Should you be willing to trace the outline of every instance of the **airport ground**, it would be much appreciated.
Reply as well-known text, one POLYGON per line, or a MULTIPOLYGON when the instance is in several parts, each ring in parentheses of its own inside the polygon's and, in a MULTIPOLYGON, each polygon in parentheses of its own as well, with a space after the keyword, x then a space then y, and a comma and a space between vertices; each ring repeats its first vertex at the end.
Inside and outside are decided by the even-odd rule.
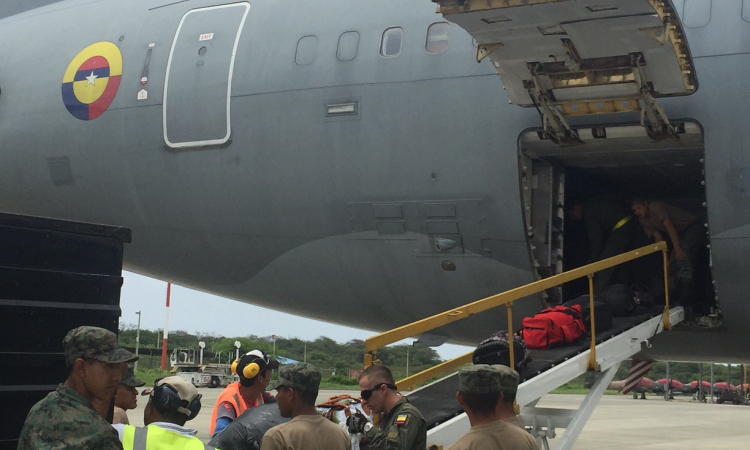
MULTIPOLYGON (((654 395, 645 400, 634 400, 631 396, 617 395, 606 395, 602 399, 573 448, 580 450, 621 449, 639 448, 644 449, 675 449, 694 448, 727 449, 746 448, 750 435, 747 424, 750 417, 750 406, 723 404, 705 404, 691 401, 689 397, 676 399, 668 402, 654 395)), ((221 390, 202 388, 202 409, 198 417, 185 425, 198 430, 198 437, 207 442, 209 438, 209 424, 214 404, 221 390)), ((550 394, 543 398, 539 406, 557 408, 576 408, 585 396, 576 394, 550 394)), ((143 425, 143 411, 148 397, 139 396, 137 409, 128 413, 132 425, 143 425)), ((355 393, 354 391, 326 390, 319 393, 319 402, 339 393, 355 393)), ((565 430, 559 430, 560 435, 565 430)))

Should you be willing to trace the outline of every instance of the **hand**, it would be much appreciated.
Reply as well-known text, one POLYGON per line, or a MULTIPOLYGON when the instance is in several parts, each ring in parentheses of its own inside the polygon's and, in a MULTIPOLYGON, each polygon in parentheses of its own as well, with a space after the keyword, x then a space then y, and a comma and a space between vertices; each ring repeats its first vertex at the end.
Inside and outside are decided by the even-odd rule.
POLYGON ((677 246, 675 246, 673 250, 675 256, 677 260, 683 260, 687 259, 687 256, 685 252, 681 247, 677 246))
POLYGON ((366 416, 359 412, 358 412, 347 418, 346 424, 350 433, 354 434, 359 433, 363 433, 365 425, 369 422, 366 416))

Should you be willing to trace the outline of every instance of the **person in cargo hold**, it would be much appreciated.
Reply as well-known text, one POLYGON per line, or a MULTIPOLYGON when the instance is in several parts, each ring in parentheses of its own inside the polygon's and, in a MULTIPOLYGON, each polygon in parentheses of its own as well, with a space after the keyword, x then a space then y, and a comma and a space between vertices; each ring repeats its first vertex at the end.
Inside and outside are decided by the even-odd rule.
MULTIPOLYGON (((637 231, 636 225, 628 211, 625 204, 610 196, 603 195, 589 198, 586 202, 574 200, 567 209, 567 214, 570 219, 582 222, 585 227, 590 249, 589 264, 633 250, 637 231)), ((602 292, 611 284, 629 284, 630 276, 627 263, 605 269, 596 273, 594 277, 594 288, 596 292, 602 292)))
POLYGON ((448 450, 492 449, 503 450, 537 450, 538 448, 534 439, 521 425, 515 414, 514 403, 520 378, 518 373, 506 366, 498 365, 473 365, 460 369, 459 374, 459 390, 456 395, 457 401, 469 418, 471 429, 448 450))
POLYGON ((703 289, 696 285, 697 268, 705 274, 711 273, 706 258, 699 257, 700 252, 706 245, 706 231, 695 216, 684 210, 658 201, 651 201, 641 198, 634 198, 631 202, 632 209, 640 221, 646 234, 656 242, 665 240, 664 234, 668 235, 671 246, 668 279, 670 298, 674 299, 675 303, 684 306, 688 317, 696 317, 697 324, 703 326, 718 326, 716 313, 712 314, 713 301, 705 302, 706 298, 714 295, 698 295, 703 289))
POLYGON ((359 383, 363 404, 371 409, 373 414, 380 414, 379 427, 375 426, 367 420, 366 416, 359 412, 351 415, 346 422, 349 432, 353 434, 362 433, 362 437, 367 440, 369 450, 423 450, 427 447, 426 440, 426 423, 420 411, 398 393, 394 378, 390 370, 385 365, 377 364, 365 369, 359 377, 359 383))
POLYGON ((108 449, 117 450, 122 448, 117 433, 92 404, 102 404, 110 402, 127 369, 128 363, 136 361, 139 357, 120 347, 115 333, 102 328, 83 326, 69 331, 63 340, 65 359, 69 374, 67 380, 31 408, 22 429, 17 448, 21 450, 42 450, 46 449, 67 450, 95 450, 108 449))
POLYGON ((238 375, 240 381, 232 383, 221 393, 214 407, 210 425, 210 433, 212 437, 217 435, 246 410, 267 403, 275 402, 275 398, 270 394, 266 390, 271 380, 271 369, 279 368, 279 363, 260 350, 254 350, 245 354, 237 361, 232 363, 232 372, 238 375))

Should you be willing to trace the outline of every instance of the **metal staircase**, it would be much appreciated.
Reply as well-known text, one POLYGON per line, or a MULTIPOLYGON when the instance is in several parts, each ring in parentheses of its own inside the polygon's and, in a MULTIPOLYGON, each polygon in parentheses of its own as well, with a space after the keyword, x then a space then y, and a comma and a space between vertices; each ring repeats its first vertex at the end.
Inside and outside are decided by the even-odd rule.
MULTIPOLYGON (((523 381, 519 386, 516 401, 521 410, 519 418, 539 443, 541 448, 548 448, 545 440, 557 437, 559 428, 566 429, 557 441, 555 448, 559 450, 571 448, 597 405, 607 386, 612 380, 621 362, 640 351, 643 344, 647 345, 654 336, 665 329, 662 315, 657 315, 613 336, 596 346, 597 362, 602 370, 595 372, 588 371, 587 366, 591 350, 583 351, 573 356, 563 356, 559 363, 531 376, 525 371, 521 371, 523 381), (591 373, 593 380, 590 390, 578 409, 537 408, 536 404, 545 394, 586 373, 591 373)), ((451 445, 469 430, 470 426, 466 414, 460 414, 434 426, 428 432, 428 444, 435 444, 446 448, 451 445)), ((434 395, 432 384, 413 392, 409 396, 412 402, 420 408, 421 398, 434 395)), ((674 324, 683 320, 685 314, 681 306, 669 310, 670 323, 674 324)), ((440 381, 452 385, 453 395, 458 388, 458 378, 454 375, 440 381)), ((544 351, 539 351, 533 357, 535 361, 544 351)), ((450 399, 455 403, 455 397, 450 399)))
MULTIPOLYGON (((547 448, 547 439, 556 437, 558 428, 566 428, 555 448, 563 450, 571 448, 621 363, 649 345, 654 336, 684 319, 683 307, 670 308, 668 295, 663 309, 640 309, 635 316, 615 318, 613 328, 596 331, 593 285, 593 273, 657 252, 663 253, 666 292, 667 245, 663 242, 651 245, 525 285, 377 335, 366 340, 365 367, 377 362, 377 350, 381 347, 405 338, 428 332, 447 324, 502 305, 506 306, 509 333, 513 333, 512 303, 580 277, 589 277, 591 328, 590 338, 576 344, 547 350, 531 350, 532 362, 518 370, 521 378, 516 401, 520 408, 520 419, 543 447, 547 448), (574 410, 558 410, 535 407, 540 398, 554 389, 584 374, 589 374, 592 387, 580 407, 574 410)), ((446 449, 470 429, 468 419, 454 399, 459 385, 456 372, 413 390, 408 396, 410 402, 420 409, 428 425, 428 445, 446 449)), ((398 389, 408 390, 471 362, 472 353, 468 353, 397 382, 398 389)), ((513 346, 510 346, 510 361, 513 368, 513 346)))

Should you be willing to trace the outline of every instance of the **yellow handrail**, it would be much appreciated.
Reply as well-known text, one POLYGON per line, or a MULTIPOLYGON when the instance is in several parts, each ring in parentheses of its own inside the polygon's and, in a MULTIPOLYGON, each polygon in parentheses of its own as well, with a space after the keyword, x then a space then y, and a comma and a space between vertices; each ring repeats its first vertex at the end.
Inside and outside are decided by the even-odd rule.
MULTIPOLYGON (((582 277, 588 277, 591 314, 591 354, 588 366, 590 370, 597 370, 595 351, 595 343, 593 273, 660 251, 663 253, 664 267, 665 293, 664 329, 672 329, 669 320, 668 270, 668 256, 666 243, 662 241, 556 275, 498 294, 465 305, 379 334, 368 338, 365 343, 364 367, 369 367, 374 363, 377 350, 382 347, 406 338, 411 337, 505 304, 507 309, 509 335, 513 336, 512 325, 512 302, 519 299, 582 277)), ((446 362, 400 381, 410 387, 437 375, 440 370, 444 371, 451 370, 471 360, 468 354, 446 362), (458 364, 459 359, 464 362, 458 364)), ((510 345, 510 355, 511 367, 514 368, 514 346, 510 345)))
POLYGON ((411 390, 417 385, 437 376, 471 362, 473 351, 452 359, 398 381, 396 384, 399 390, 411 390))

